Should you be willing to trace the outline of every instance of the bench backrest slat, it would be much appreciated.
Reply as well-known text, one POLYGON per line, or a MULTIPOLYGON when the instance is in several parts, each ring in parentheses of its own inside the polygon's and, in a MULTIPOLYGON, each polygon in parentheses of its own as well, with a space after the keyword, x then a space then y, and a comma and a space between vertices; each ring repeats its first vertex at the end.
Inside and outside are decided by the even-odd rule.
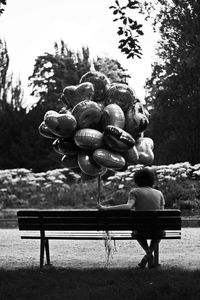
POLYGON ((179 210, 148 211, 131 211, 119 210, 115 211, 81 210, 21 210, 17 212, 18 220, 19 230, 60 230, 125 230, 144 230, 148 231, 163 230, 181 230, 181 219, 179 210))
POLYGON ((151 211, 145 211, 123 210, 112 210, 106 211, 92 210, 82 210, 78 209, 70 210, 61 210, 57 209, 53 210, 39 210, 35 209, 29 210, 24 210, 22 209, 17 212, 18 217, 26 216, 27 217, 31 216, 36 217, 40 216, 53 217, 68 217, 97 217, 101 216, 103 217, 108 216, 112 217, 119 216, 123 217, 125 216, 129 216, 140 217, 145 216, 150 217, 156 215, 158 215, 164 217, 180 216, 180 210, 176 209, 170 209, 151 211))

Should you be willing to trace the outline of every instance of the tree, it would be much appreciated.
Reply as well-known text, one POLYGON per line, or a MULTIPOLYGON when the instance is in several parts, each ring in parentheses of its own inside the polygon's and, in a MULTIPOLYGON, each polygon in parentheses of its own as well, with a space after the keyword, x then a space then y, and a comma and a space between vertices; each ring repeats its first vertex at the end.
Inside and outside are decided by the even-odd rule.
POLYGON ((35 62, 33 73, 29 78, 30 82, 30 86, 32 86, 32 91, 31 95, 36 97, 39 101, 38 105, 45 105, 45 109, 57 109, 61 108, 62 104, 60 99, 63 89, 68 85, 74 85, 78 84, 80 79, 82 75, 88 71, 90 67, 89 58, 89 52, 88 48, 82 48, 82 54, 71 51, 65 44, 62 39, 59 46, 57 42, 54 45, 55 54, 46 53, 43 55, 38 57, 35 62))
POLYGON ((9 60, 8 52, 6 42, 1 40, 0 41, 0 106, 1 104, 0 109, 1 111, 5 110, 7 105, 7 92, 11 84, 11 80, 8 80, 7 73, 8 72, 9 60))
POLYGON ((26 109, 22 108, 23 92, 21 86, 21 82, 19 79, 14 85, 13 80, 13 75, 8 74, 9 61, 9 57, 7 48, 6 43, 0 40, 0 130, 1 134, 0 145, 0 168, 12 168, 21 166, 18 163, 22 156, 22 150, 20 149, 21 145, 21 140, 20 135, 24 127, 24 123, 26 116, 26 109), (18 145, 18 151, 16 146, 16 145, 18 145))
POLYGON ((0 111, 5 113, 7 109, 16 110, 20 110, 23 99, 23 93, 20 79, 18 79, 14 85, 13 80, 13 74, 8 74, 9 61, 9 57, 6 42, 1 40, 0 41, 0 111))
MULTIPOLYGON (((82 51, 76 53, 70 50, 62 39, 59 46, 57 42, 54 46, 55 52, 54 54, 45 53, 43 56, 39 56, 36 60, 32 76, 29 77, 32 88, 32 95, 39 99, 38 105, 43 106, 45 110, 50 109, 59 110, 63 105, 60 99, 63 90, 66 86, 79 84, 81 77, 91 69, 91 61, 88 48, 82 48, 82 51)), ((96 70, 102 72, 106 75, 113 81, 121 82, 125 82, 129 76, 124 68, 120 64, 119 62, 113 59, 96 57, 98 58, 93 60, 93 65, 96 70)))
POLYGON ((120 63, 116 60, 105 57, 104 58, 98 57, 97 58, 94 62, 93 62, 95 70, 107 75, 107 76, 110 80, 111 84, 113 82, 127 83, 127 79, 131 77, 127 72, 127 70, 122 67, 120 63))
POLYGON ((199 143, 200 145, 200 124, 199 120, 200 110, 200 36, 200 5, 199 1, 193 0, 175 0, 167 1, 160 0, 155 2, 160 9, 156 16, 154 24, 159 31, 161 38, 158 45, 157 54, 159 59, 154 64, 151 78, 147 82, 146 87, 148 91, 147 102, 152 109, 152 116, 150 132, 155 142, 155 151, 156 163, 172 163, 184 161, 188 161, 193 164, 199 162, 200 158, 199 143))
POLYGON ((1 9, 2 5, 6 5, 6 0, 0 0, 0 16, 4 11, 4 8, 2 8, 1 9))
POLYGON ((130 58, 135 58, 135 56, 139 58, 141 58, 142 54, 142 50, 139 41, 139 37, 143 35, 144 34, 142 30, 142 24, 139 24, 137 20, 135 20, 131 17, 130 10, 138 10, 140 13, 141 5, 140 1, 138 1, 126 0, 127 4, 122 6, 118 0, 115 0, 115 5, 111 5, 109 8, 113 10, 113 13, 114 17, 113 22, 116 22, 121 23, 119 24, 117 33, 120 37, 119 43, 119 47, 118 47, 121 51, 123 53, 127 56, 128 60, 130 58))

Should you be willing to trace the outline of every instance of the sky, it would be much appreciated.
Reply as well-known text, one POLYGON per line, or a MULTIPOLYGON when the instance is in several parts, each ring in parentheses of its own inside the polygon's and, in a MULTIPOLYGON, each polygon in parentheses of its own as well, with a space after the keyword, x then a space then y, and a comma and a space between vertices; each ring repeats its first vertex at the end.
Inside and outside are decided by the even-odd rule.
MULTIPOLYGON (((155 47, 157 39, 157 35, 153 31, 149 23, 145 23, 143 28, 144 36, 140 39, 143 53, 142 59, 128 59, 118 48, 117 22, 113 22, 113 16, 112 11, 108 7, 114 4, 114 0, 27 0, 7 0, 4 13, 0 17, 0 38, 6 41, 10 60, 10 67, 9 71, 13 72, 14 78, 21 78, 24 93, 25 103, 29 104, 35 101, 30 96, 30 88, 27 87, 28 83, 28 76, 32 75, 35 59, 46 52, 53 53, 53 48, 54 42, 63 39, 71 50, 78 51, 84 46, 88 46, 91 58, 98 56, 102 57, 106 56, 119 61, 123 67, 127 69, 131 77, 129 84, 135 91, 137 96, 143 101, 145 94, 144 86, 146 78, 151 75, 151 65, 155 59, 155 47)), ((125 0, 120 0, 121 4, 128 2, 125 0)))

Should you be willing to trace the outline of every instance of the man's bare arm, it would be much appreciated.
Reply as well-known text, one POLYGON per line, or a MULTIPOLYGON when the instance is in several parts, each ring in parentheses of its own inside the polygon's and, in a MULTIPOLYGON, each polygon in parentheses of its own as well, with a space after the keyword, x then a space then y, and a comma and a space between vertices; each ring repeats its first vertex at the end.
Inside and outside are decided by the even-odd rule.
POLYGON ((122 204, 118 205, 110 206, 97 205, 97 208, 101 210, 130 210, 134 208, 135 204, 135 198, 132 193, 130 193, 129 198, 126 204, 122 204))

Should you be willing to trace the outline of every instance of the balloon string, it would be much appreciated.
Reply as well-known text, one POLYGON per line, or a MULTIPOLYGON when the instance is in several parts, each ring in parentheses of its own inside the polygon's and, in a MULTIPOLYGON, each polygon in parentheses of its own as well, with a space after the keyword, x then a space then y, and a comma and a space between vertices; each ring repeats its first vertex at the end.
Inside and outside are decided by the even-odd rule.
POLYGON ((101 178, 99 174, 98 179, 98 193, 97 204, 100 204, 100 198, 101 194, 100 196, 101 190, 101 178))

